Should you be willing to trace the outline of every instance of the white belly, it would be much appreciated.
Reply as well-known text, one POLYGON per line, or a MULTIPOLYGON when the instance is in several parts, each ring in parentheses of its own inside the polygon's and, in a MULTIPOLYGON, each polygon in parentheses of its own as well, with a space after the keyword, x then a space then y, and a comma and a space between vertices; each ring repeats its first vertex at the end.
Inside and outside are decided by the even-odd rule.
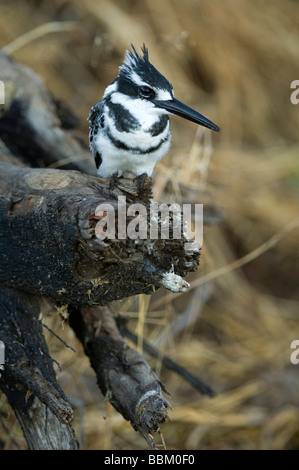
MULTIPOLYGON (((169 151, 171 136, 168 131, 168 137, 157 149, 147 153, 139 153, 135 150, 133 151, 122 149, 115 147, 105 133, 99 133, 96 139, 96 146, 102 157, 102 162, 98 170, 98 175, 105 178, 111 177, 115 172, 119 177, 125 172, 131 172, 137 176, 146 173, 151 177, 155 164, 169 151)), ((139 138, 134 141, 134 147, 139 147, 144 151, 149 147, 154 147, 159 144, 160 141, 155 140, 152 146, 152 138, 147 134, 142 139, 139 131, 139 138)), ((131 138, 131 146, 133 142, 131 138)))

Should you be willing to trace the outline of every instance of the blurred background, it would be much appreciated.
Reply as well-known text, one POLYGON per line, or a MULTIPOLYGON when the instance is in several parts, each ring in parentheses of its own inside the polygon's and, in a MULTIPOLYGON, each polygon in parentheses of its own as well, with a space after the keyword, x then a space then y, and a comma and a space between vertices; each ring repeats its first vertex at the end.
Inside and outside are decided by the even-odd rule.
MULTIPOLYGON (((129 318, 130 329, 211 386, 218 396, 212 398, 202 396, 180 376, 162 366, 160 360, 145 356, 172 396, 170 400, 174 409, 161 429, 168 449, 294 449, 299 447, 299 364, 291 364, 291 342, 299 338, 298 314, 299 310, 298 215, 299 189, 299 106, 291 103, 291 82, 299 79, 299 3, 294 0, 265 2, 240 0, 142 0, 51 0, 15 0, 8 2, 0 0, 0 45, 18 61, 42 76, 47 86, 56 97, 64 99, 81 119, 80 131, 88 144, 88 114, 91 106, 100 100, 107 85, 115 79, 130 41, 138 48, 144 41, 149 49, 150 60, 173 84, 176 97, 205 115, 222 128, 222 133, 216 134, 176 117, 170 117, 173 135, 171 151, 155 168, 154 199, 161 201, 204 203, 206 221, 200 267, 197 272, 187 278, 192 286, 188 293, 177 296, 161 290, 151 296, 141 296, 116 303, 113 307, 129 318)), ((83 449, 147 449, 146 443, 99 393, 93 371, 72 331, 57 312, 45 311, 43 321, 78 352, 67 349, 50 333, 46 332, 51 354, 63 369, 56 368, 60 383, 71 400, 75 410, 74 427, 83 449)), ((0 396, 0 438, 3 449, 22 449, 27 447, 20 428, 4 397, 0 396)))

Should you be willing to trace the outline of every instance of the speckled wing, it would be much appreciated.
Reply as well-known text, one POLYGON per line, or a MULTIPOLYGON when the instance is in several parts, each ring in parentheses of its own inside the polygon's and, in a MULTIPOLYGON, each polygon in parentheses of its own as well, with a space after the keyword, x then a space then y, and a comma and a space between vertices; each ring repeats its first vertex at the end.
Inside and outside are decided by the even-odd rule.
POLYGON ((102 156, 98 151, 95 144, 95 138, 100 131, 104 126, 104 104, 102 100, 93 106, 90 111, 88 118, 90 124, 89 141, 90 149, 94 156, 97 169, 99 168, 102 162, 102 156))

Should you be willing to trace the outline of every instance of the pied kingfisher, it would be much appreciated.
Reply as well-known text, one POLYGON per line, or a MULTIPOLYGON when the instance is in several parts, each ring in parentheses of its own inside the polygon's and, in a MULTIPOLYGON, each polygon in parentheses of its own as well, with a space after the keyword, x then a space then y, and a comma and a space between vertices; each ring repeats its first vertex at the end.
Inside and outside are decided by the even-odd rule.
POLYGON ((169 151, 171 136, 168 114, 174 114, 216 131, 220 131, 220 128, 201 114, 174 98, 172 84, 149 62, 148 51, 145 45, 141 48, 142 56, 138 54, 131 43, 132 52, 126 51, 124 62, 119 69, 119 74, 112 84, 107 87, 104 93, 103 99, 93 106, 88 117, 90 124, 89 142, 98 170, 98 175, 104 178, 121 176, 129 173, 136 177, 146 174, 151 177, 155 164, 169 151))

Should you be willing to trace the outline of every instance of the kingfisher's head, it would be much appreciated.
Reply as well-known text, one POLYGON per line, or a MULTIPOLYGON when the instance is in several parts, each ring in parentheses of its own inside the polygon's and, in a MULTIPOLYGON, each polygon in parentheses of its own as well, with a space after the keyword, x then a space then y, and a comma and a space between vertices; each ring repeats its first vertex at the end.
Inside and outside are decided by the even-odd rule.
POLYGON ((126 51, 124 62, 119 69, 119 74, 115 81, 106 89, 104 97, 111 96, 112 101, 117 102, 129 108, 134 108, 141 112, 154 112, 158 114, 174 114, 216 131, 220 131, 219 127, 199 113, 175 98, 174 99, 173 88, 169 81, 149 62, 148 51, 144 44, 141 48, 142 55, 139 55, 131 43, 132 52, 126 51))

